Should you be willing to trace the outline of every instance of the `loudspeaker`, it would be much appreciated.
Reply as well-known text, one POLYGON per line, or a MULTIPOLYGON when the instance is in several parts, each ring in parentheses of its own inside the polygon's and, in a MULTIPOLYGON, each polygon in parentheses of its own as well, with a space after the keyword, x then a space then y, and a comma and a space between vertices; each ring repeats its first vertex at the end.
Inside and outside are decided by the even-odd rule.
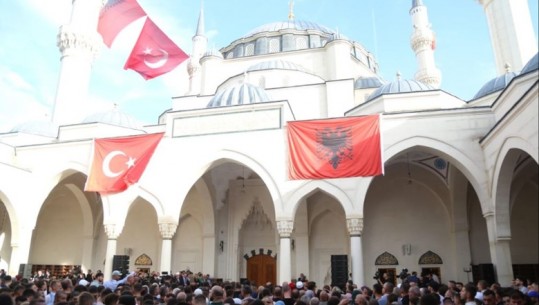
POLYGON ((484 264, 472 265, 472 274, 474 283, 476 283, 480 280, 484 280, 491 284, 496 282, 496 279, 493 264, 489 263, 490 264, 484 264))
POLYGON ((121 272, 124 276, 129 272, 129 256, 127 255, 114 255, 113 258, 113 270, 117 270, 121 272))
POLYGON ((32 274, 32 264, 20 264, 19 269, 18 275, 19 274, 24 278, 31 278, 32 274))
POLYGON ((348 279, 348 259, 347 255, 331 255, 331 267, 332 281, 331 285, 341 287, 339 288, 344 289, 344 288, 348 279))

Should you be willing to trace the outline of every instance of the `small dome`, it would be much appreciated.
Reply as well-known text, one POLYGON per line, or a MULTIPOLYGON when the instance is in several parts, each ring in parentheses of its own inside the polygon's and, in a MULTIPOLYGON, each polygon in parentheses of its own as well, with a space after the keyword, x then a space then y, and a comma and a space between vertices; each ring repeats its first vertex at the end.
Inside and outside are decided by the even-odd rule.
POLYGON ((37 121, 30 121, 22 123, 14 127, 10 132, 19 132, 24 133, 44 136, 51 137, 57 137, 58 133, 58 126, 49 121, 35 120, 37 121))
POLYGON ((527 64, 523 67, 520 73, 521 74, 525 74, 539 69, 538 55, 539 53, 535 53, 537 54, 529 60, 527 64))
POLYGON ((237 84, 219 92, 211 99, 207 106, 208 108, 238 105, 260 103, 269 101, 269 98, 265 90, 261 88, 251 84, 245 83, 240 83, 242 84, 237 84))
POLYGON ((378 88, 385 84, 385 81, 378 77, 374 76, 375 77, 360 77, 355 81, 354 85, 354 89, 363 89, 374 88, 378 88))
POLYGON ((303 67, 294 63, 288 61, 278 60, 272 60, 270 61, 266 61, 255 64, 249 67, 246 71, 247 72, 266 70, 278 69, 283 70, 290 70, 310 73, 312 73, 303 67))
POLYGON ((491 80, 484 85, 483 86, 476 94, 473 98, 474 99, 482 98, 483 97, 491 94, 498 91, 503 90, 516 75, 516 73, 512 72, 506 72, 506 73, 491 80))
POLYGON ((418 81, 414 80, 400 80, 400 79, 384 85, 383 85, 374 91, 366 100, 369 101, 374 99, 382 95, 388 94, 392 94, 414 92, 436 90, 436 88, 418 81))
POLYGON ((116 107, 109 111, 100 112, 92 114, 86 117, 81 123, 101 123, 118 126, 134 129, 141 129, 140 123, 136 119, 129 115, 121 111, 116 107))
POLYGON ((208 56, 212 56, 217 57, 221 59, 223 59, 224 58, 222 53, 219 50, 215 49, 209 49, 204 55, 204 57, 208 56))

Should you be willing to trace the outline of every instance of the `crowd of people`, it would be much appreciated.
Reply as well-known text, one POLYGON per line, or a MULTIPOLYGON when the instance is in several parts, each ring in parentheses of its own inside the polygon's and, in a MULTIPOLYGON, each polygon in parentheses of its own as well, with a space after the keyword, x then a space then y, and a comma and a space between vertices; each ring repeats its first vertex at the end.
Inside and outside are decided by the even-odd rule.
POLYGON ((502 287, 497 283, 488 283, 483 280, 465 284, 453 281, 442 283, 434 276, 419 278, 413 274, 401 279, 401 283, 397 284, 382 275, 372 286, 357 286, 350 280, 345 284, 337 286, 324 285, 320 287, 303 274, 297 278, 279 285, 268 283, 261 285, 249 281, 237 282, 220 281, 216 282, 208 275, 183 271, 170 275, 165 275, 155 272, 151 274, 133 272, 125 275, 118 271, 113 271, 110 280, 104 281, 103 272, 70 274, 60 279, 41 271, 31 278, 12 277, 0 271, 0 305, 539 305, 539 288, 537 283, 526 283, 516 278, 511 287, 502 287))

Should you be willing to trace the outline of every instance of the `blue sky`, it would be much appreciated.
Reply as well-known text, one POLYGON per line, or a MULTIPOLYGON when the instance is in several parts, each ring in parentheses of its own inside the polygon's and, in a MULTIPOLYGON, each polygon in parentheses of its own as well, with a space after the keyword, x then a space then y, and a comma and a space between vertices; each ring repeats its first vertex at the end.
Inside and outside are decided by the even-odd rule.
MULTIPOLYGON (((0 133, 9 131, 15 125, 32 120, 43 120, 51 116, 60 66, 60 54, 56 45, 58 27, 69 22, 72 0, 0 0, 0 59, 0 133)), ((413 78, 416 68, 415 56, 410 48, 409 39, 412 29, 409 12, 412 0, 296 0, 294 7, 295 19, 312 21, 336 30, 351 39, 359 42, 375 55, 379 63, 381 76, 387 80, 394 80, 398 70, 404 78, 413 78)), ((436 62, 442 73, 442 89, 464 100, 470 100, 481 86, 496 75, 486 19, 481 5, 475 0, 423 0, 429 11, 429 18, 437 37, 436 62)), ((136 21, 120 35, 111 49, 107 49, 104 45, 94 63, 88 98, 89 112, 95 112, 113 108, 113 103, 145 124, 156 124, 158 115, 171 107, 171 97, 181 95, 185 86, 179 85, 178 70, 147 82, 134 71, 122 69, 142 23, 136 21)), ((288 0, 204 0, 206 34, 209 39, 208 47, 221 48, 255 28, 266 23, 286 20, 288 15, 288 0)), ((200 5, 200 0, 138 0, 141 5, 152 19, 187 53, 191 53, 191 38, 195 31, 200 5)), ((538 30, 538 0, 528 0, 536 37, 538 30)))

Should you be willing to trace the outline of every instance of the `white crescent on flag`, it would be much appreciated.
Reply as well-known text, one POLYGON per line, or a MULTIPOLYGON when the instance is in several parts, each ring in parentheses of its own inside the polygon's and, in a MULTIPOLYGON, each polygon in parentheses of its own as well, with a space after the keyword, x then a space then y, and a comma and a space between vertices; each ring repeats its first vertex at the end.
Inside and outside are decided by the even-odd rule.
POLYGON ((104 175, 110 178, 113 178, 118 176, 124 172, 124 170, 122 170, 118 172, 113 172, 110 167, 110 164, 113 158, 120 155, 125 156, 127 155, 124 152, 117 150, 113 151, 112 151, 108 154, 106 156, 103 160, 102 166, 102 170, 104 175))

